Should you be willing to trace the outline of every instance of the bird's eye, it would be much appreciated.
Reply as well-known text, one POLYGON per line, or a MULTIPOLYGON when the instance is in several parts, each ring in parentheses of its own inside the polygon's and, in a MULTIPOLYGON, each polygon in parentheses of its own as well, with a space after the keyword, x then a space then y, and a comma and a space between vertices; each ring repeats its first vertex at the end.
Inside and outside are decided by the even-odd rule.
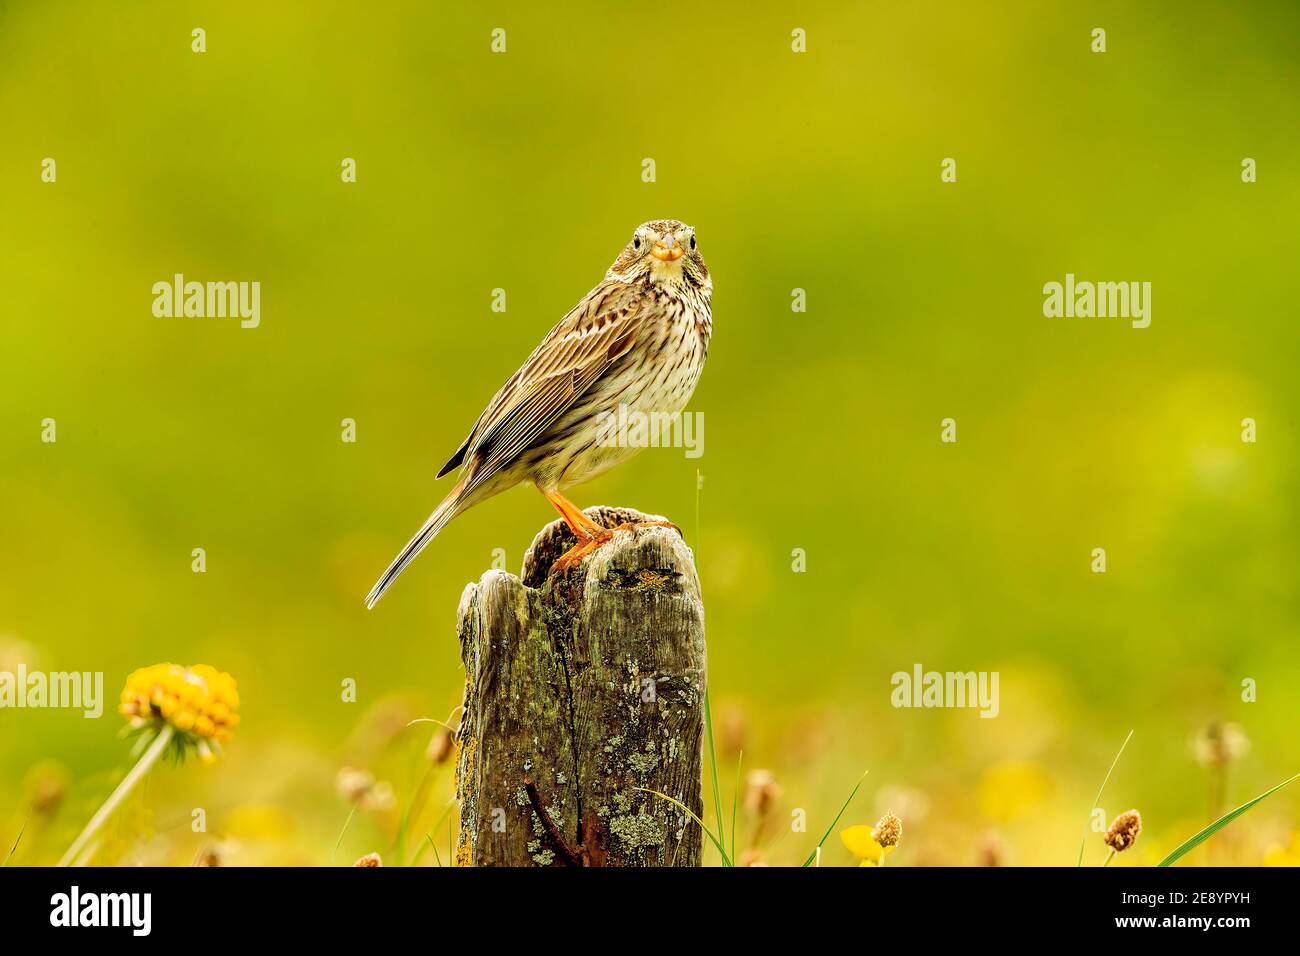
POLYGON ((641 246, 641 238, 639 234, 635 234, 634 237, 632 245, 633 245, 634 250, 639 250, 641 246))
POLYGON ((690 237, 689 247, 693 252, 697 246, 696 237, 693 231, 690 237))

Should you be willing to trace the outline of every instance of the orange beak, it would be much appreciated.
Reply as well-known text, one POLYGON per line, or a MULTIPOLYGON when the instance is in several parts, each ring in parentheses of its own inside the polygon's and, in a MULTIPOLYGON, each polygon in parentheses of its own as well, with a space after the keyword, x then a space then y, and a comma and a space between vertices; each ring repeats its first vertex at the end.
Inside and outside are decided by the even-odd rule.
POLYGON ((650 254, 660 261, 675 261, 681 258, 685 251, 674 237, 667 236, 656 241, 650 254))

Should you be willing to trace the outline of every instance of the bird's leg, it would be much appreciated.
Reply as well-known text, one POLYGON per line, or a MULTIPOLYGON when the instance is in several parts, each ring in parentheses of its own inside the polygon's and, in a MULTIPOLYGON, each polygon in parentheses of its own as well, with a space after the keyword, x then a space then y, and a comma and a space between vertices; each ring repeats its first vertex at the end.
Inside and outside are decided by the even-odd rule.
POLYGON ((583 511, 557 491, 552 491, 538 488, 556 508, 565 522, 581 542, 594 537, 602 537, 607 539, 611 533, 587 517, 583 511))
POLYGON ((580 562, 588 554, 612 538, 613 532, 598 525, 587 516, 574 504, 558 492, 539 488, 557 509, 565 522, 577 537, 576 545, 559 558, 553 565, 553 569, 566 570, 571 566, 580 562))

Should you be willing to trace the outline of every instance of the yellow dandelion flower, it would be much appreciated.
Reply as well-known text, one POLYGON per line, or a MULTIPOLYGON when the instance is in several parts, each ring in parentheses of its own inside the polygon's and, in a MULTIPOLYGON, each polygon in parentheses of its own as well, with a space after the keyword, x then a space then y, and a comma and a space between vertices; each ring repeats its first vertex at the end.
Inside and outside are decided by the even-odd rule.
POLYGON ((188 667, 165 663, 142 668, 129 675, 122 692, 119 711, 135 729, 160 729, 171 727, 183 748, 194 747, 205 762, 215 759, 221 744, 229 740, 238 721, 237 709, 239 700, 235 682, 230 675, 205 664, 188 667))
POLYGON ((120 696, 119 711, 132 729, 142 734, 138 760, 91 819, 60 861, 60 865, 71 865, 82 859, 92 838, 135 786, 152 768, 164 752, 170 749, 179 758, 193 748, 204 763, 213 763, 238 721, 237 711, 239 700, 235 682, 230 675, 205 664, 184 667, 167 662, 139 669, 129 674, 120 696))

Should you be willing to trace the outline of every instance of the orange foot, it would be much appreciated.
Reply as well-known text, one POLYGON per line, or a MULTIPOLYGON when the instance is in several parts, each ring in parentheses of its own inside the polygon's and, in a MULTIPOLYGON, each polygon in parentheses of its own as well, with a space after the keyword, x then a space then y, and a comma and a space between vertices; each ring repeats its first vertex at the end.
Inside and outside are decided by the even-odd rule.
POLYGON ((576 544, 552 564, 551 571, 565 573, 582 562, 587 556, 609 541, 617 530, 634 532, 647 527, 668 527, 681 534, 677 526, 667 521, 652 520, 640 522, 626 522, 611 530, 598 525, 576 506, 556 490, 543 488, 539 485, 539 489, 556 508, 577 539, 576 544))
POLYGON ((586 557, 609 541, 613 536, 613 531, 604 528, 594 527, 587 537, 579 538, 575 545, 553 563, 551 571, 566 574, 573 568, 580 565, 586 557))
POLYGON ((589 537, 579 539, 575 546, 559 558, 552 566, 552 571, 566 574, 574 567, 580 565, 585 558, 610 540, 616 531, 625 531, 633 533, 645 528, 654 527, 667 527, 681 534, 680 529, 670 522, 653 520, 641 522, 625 522, 612 529, 596 527, 589 531, 589 537))

